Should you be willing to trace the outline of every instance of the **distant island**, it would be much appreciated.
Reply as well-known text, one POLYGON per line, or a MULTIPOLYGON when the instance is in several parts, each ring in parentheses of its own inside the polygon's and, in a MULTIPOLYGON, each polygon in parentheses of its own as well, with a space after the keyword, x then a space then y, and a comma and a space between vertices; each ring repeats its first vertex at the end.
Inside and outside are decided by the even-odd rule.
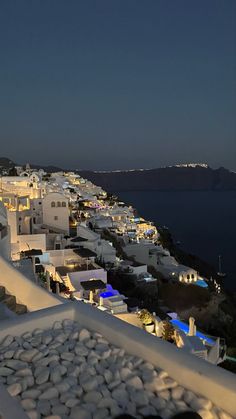
POLYGON ((143 190, 166 190, 170 191, 197 190, 207 190, 211 191, 218 190, 236 190, 236 173, 230 171, 222 167, 218 169, 213 169, 205 164, 185 164, 161 168, 145 170, 146 169, 123 171, 100 172, 88 171, 77 171, 82 176, 99 185, 110 192, 121 191, 126 191, 130 190, 134 191, 143 190))
MULTIPOLYGON (((73 170, 78 174, 94 183, 99 185, 106 190, 110 192, 123 191, 153 190, 166 191, 206 190, 213 191, 236 190, 236 172, 233 172, 223 167, 214 170, 204 163, 187 163, 173 166, 169 166, 161 168, 149 169, 137 169, 125 170, 103 171, 81 170, 73 170)), ((0 157, 0 171, 8 170, 19 165, 6 157, 0 157)), ((73 168, 62 168, 55 166, 35 165, 30 163, 31 167, 37 169, 41 168, 50 173, 57 171, 69 171, 73 168)))

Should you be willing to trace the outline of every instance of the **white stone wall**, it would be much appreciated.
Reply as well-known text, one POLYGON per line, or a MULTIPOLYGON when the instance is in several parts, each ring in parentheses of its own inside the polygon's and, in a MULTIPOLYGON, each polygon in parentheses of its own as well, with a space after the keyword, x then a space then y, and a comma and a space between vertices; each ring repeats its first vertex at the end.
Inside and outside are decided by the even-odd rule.
POLYGON ((98 279, 102 280, 106 285, 107 281, 107 272, 103 269, 95 269, 93 270, 84 271, 78 272, 72 272, 68 274, 68 276, 71 282, 75 289, 80 289, 80 283, 91 279, 98 279))
POLYGON ((46 226, 50 226, 62 231, 68 234, 69 232, 69 216, 68 199, 61 193, 54 192, 50 193, 43 198, 43 222, 46 226), (62 206, 64 202, 66 206, 62 206), (60 206, 57 204, 60 203, 60 206), (55 202, 55 206, 53 206, 55 202))
POLYGON ((4 286, 9 294, 16 296, 18 302, 26 305, 28 310, 31 311, 39 310, 43 308, 49 307, 60 304, 64 301, 60 299, 53 294, 48 292, 43 288, 34 283, 23 275, 5 260, 0 256, 0 285, 4 286))
POLYGON ((23 251, 25 251, 31 249, 41 249, 43 252, 46 251, 46 235, 44 234, 33 234, 31 235, 18 235, 17 238, 18 248, 20 252, 23 251))
MULTIPOLYGON (((155 367, 160 368, 167 372, 172 379, 176 380, 178 384, 211 401, 217 406, 221 408, 236 418, 236 405, 235 401, 236 387, 236 379, 235 375, 183 351, 178 349, 169 343, 149 334, 144 331, 103 312, 87 304, 76 302, 29 314, 23 318, 6 321, 0 332, 0 341, 7 335, 18 336, 26 332, 31 332, 38 328, 43 329, 47 329, 53 326, 54 322, 66 319, 71 319, 76 321, 85 328, 102 334, 110 343, 122 348, 128 353, 142 358, 153 364, 155 367)), ((4 406, 4 419, 10 419, 15 416, 10 416, 7 408, 11 409, 11 404, 6 403, 4 406)), ((6 389, 0 389, 0 401, 2 398, 6 389)))

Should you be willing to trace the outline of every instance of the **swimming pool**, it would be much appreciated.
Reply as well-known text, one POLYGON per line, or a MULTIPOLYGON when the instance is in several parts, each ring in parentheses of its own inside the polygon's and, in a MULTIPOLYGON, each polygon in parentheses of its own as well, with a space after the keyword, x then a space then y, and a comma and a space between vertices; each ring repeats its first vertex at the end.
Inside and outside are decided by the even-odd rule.
POLYGON ((204 280, 200 279, 198 280, 194 283, 193 284, 204 288, 208 288, 208 285, 204 280))
POLYGON ((100 297, 105 298, 111 297, 115 295, 115 294, 110 291, 107 291, 100 293, 100 297))
MULTIPOLYGON (((183 331, 183 332, 187 334, 189 331, 189 325, 181 321, 176 319, 175 319, 170 320, 170 321, 174 327, 179 329, 183 331)), ((202 333, 198 331, 197 330, 196 334, 199 338, 204 340, 211 345, 215 343, 214 340, 208 337, 202 333)))
POLYGON ((104 298, 108 298, 114 296, 119 295, 119 292, 118 291, 113 289, 113 287, 109 284, 107 284, 106 287, 106 291, 103 292, 99 294, 100 296, 100 297, 104 298))

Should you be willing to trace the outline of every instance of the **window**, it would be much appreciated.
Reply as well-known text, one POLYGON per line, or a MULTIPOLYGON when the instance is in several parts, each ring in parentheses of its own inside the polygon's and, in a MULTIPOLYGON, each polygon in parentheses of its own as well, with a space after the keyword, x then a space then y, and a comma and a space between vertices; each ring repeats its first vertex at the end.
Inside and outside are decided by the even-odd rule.
POLYGON ((54 220, 58 220, 58 216, 54 216, 54 220))
POLYGON ((41 205, 42 204, 41 201, 37 204, 41 205))
POLYGON ((190 275, 188 273, 187 277, 188 281, 190 279, 190 275))
POLYGON ((57 203, 57 207, 61 207, 61 202, 59 200, 57 203))
POLYGON ((51 202, 51 207, 55 207, 56 206, 54 201, 51 202))
POLYGON ((191 278, 194 279, 194 274, 191 274, 191 278))
POLYGON ((66 207, 66 202, 63 201, 62 203, 62 207, 66 207))

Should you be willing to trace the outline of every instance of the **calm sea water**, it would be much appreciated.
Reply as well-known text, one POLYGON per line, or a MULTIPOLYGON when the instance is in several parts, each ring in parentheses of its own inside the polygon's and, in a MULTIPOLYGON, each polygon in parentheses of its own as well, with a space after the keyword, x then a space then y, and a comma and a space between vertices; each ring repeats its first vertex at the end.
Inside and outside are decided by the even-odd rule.
POLYGON ((227 276, 224 280, 225 287, 236 291, 236 191, 209 191, 160 192, 158 191, 121 191, 116 194, 125 202, 133 205, 141 216, 158 224, 167 226, 170 230, 175 240, 181 242, 180 246, 185 250, 202 258, 218 268, 218 255, 222 255, 222 271, 226 272, 227 276))

